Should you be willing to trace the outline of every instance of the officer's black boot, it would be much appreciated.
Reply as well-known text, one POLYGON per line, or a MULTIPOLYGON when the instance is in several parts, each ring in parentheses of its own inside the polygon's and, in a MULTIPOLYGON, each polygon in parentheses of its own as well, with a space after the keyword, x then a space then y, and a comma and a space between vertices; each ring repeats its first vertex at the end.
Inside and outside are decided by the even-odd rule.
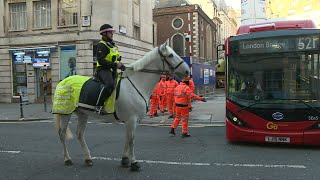
POLYGON ((173 135, 175 135, 175 129, 173 128, 172 127, 169 133, 173 135))
POLYGON ((103 115, 107 114, 104 110, 104 104, 107 99, 112 93, 112 92, 111 88, 103 87, 102 87, 97 101, 96 106, 96 111, 99 115, 103 115))

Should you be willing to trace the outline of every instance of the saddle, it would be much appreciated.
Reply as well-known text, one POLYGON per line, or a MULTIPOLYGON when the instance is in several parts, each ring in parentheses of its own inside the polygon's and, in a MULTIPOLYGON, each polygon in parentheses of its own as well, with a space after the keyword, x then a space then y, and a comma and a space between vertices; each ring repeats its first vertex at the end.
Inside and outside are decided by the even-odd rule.
MULTIPOLYGON (((119 91, 120 89, 120 78, 117 79, 116 87, 116 91, 115 92, 113 87, 107 87, 99 81, 99 79, 95 77, 92 77, 85 82, 82 87, 80 93, 78 107, 83 108, 88 110, 97 111, 97 113, 103 115, 106 113, 113 113, 114 111, 115 100, 118 98, 119 91)), ((121 74, 120 76, 117 77, 121 77, 121 74)))
POLYGON ((109 87, 105 87, 101 82, 94 78, 90 78, 90 79, 86 81, 83 85, 80 93, 79 102, 80 104, 84 104, 92 106, 103 106, 107 98, 112 94, 113 88, 109 87))

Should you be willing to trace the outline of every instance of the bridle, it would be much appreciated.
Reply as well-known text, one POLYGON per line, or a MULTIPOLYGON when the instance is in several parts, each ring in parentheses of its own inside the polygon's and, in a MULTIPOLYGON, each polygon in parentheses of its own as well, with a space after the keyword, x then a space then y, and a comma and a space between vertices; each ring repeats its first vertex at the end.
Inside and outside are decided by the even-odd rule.
MULTIPOLYGON (((166 56, 164 56, 162 52, 161 53, 159 46, 157 50, 160 56, 162 61, 163 67, 162 72, 161 70, 157 70, 145 69, 140 70, 140 72, 150 73, 157 74, 162 74, 167 73, 165 74, 169 73, 165 71, 165 63, 167 64, 170 70, 170 72, 174 72, 180 65, 184 63, 184 61, 182 60, 174 67, 173 65, 169 63, 166 56)), ((134 84, 129 77, 130 76, 126 76, 126 77, 138 93, 143 99, 146 105, 146 112, 150 111, 149 110, 149 107, 146 99, 137 88, 134 84)))
POLYGON ((167 57, 163 55, 163 54, 160 50, 160 48, 157 49, 159 55, 160 55, 162 61, 163 67, 161 72, 161 70, 157 70, 143 69, 139 71, 148 73, 163 74, 168 74, 169 72, 165 70, 165 63, 167 64, 170 70, 170 72, 174 72, 177 68, 185 62, 182 60, 174 67, 167 59, 167 57))

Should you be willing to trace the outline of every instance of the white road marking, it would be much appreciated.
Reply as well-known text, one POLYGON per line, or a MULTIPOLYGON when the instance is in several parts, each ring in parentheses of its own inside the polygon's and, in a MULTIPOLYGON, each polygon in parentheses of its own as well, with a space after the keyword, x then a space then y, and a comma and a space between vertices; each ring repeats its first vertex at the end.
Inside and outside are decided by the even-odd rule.
POLYGON ((0 150, 0 153, 4 153, 15 154, 21 153, 21 151, 6 151, 0 150))
MULTIPOLYGON (((199 163, 183 162, 176 162, 160 161, 144 160, 137 160, 137 162, 140 162, 152 164, 163 164, 180 165, 186 165, 203 166, 210 166, 210 163, 199 163)), ((98 157, 93 157, 93 159, 105 160, 112 161, 121 161, 121 159, 119 158, 114 158, 98 157)))
MULTIPOLYGON (((269 164, 240 164, 222 163, 201 163, 183 162, 178 162, 162 161, 144 160, 137 160, 137 162, 140 162, 152 164, 159 164, 178 165, 182 165, 201 166, 222 166, 241 167, 245 167, 260 168, 258 167, 267 168, 290 168, 303 169, 307 168, 306 166, 302 165, 295 165, 277 164, 273 164, 275 165, 269 164)), ((98 157, 93 157, 92 159, 104 160, 111 161, 121 161, 121 159, 119 158, 98 157)))
POLYGON ((241 167, 257 167, 274 168, 296 168, 303 169, 307 167, 303 165, 294 165, 278 164, 279 165, 275 164, 276 165, 269 164, 271 165, 265 164, 237 164, 221 163, 215 163, 212 165, 219 166, 224 166, 241 167))

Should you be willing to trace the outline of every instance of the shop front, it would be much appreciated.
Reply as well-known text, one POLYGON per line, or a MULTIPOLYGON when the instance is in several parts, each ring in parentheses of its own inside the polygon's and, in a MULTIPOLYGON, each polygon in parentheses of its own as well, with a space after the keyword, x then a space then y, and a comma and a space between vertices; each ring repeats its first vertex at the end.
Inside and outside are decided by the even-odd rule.
POLYGON ((9 52, 12 58, 12 87, 13 101, 17 101, 21 93, 28 95, 31 102, 41 102, 44 95, 48 96, 47 100, 51 100, 52 90, 51 67, 51 55, 53 51, 56 51, 56 46, 50 47, 29 48, 25 49, 10 49, 9 52))

